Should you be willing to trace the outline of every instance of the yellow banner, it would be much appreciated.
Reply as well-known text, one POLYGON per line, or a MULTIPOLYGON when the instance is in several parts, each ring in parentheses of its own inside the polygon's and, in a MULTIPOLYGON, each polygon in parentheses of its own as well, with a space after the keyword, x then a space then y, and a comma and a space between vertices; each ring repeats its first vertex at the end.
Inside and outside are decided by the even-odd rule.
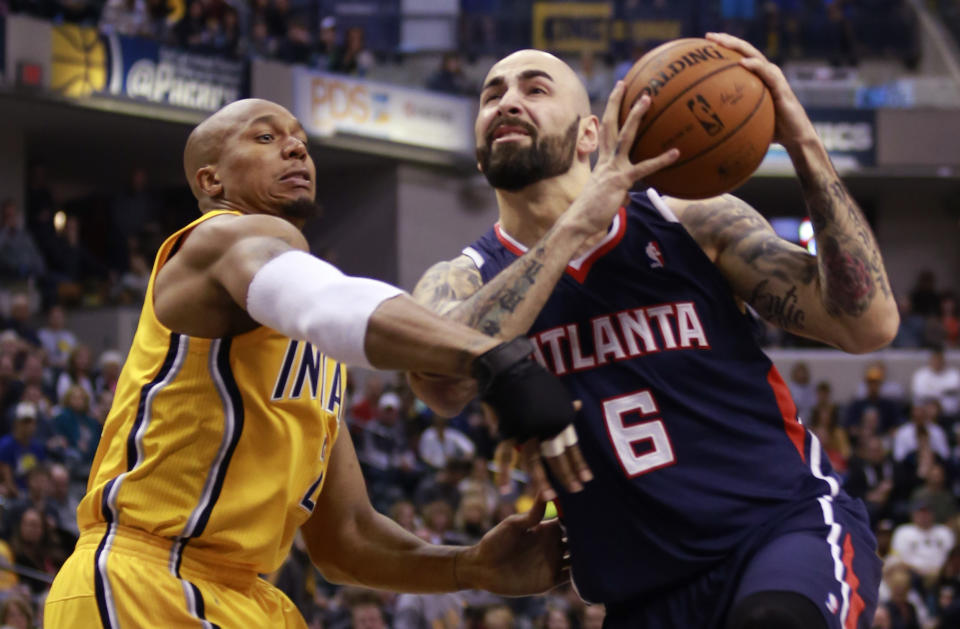
POLYGON ((612 3, 584 2, 538 2, 533 5, 533 46, 538 49, 562 52, 605 52, 610 48, 612 3))

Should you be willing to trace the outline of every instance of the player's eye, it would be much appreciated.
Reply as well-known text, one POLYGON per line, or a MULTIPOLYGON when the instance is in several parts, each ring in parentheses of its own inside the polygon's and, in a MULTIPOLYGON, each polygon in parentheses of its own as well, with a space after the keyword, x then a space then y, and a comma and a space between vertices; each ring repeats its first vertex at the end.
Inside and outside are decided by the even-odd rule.
POLYGON ((487 103, 492 101, 500 97, 500 93, 496 92, 491 92, 483 97, 482 102, 487 103))
POLYGON ((541 87, 535 87, 537 86, 533 87, 528 91, 532 94, 547 94, 547 90, 541 87))
POLYGON ((274 138, 273 134, 267 133, 263 134, 261 134, 257 136, 257 140, 263 142, 269 142, 273 140, 274 138))

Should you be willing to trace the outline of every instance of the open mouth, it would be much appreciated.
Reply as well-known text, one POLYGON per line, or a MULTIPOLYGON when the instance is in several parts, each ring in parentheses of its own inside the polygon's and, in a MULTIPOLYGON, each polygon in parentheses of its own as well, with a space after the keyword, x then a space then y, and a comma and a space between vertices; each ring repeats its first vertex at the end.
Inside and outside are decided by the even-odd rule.
POLYGON ((306 187, 309 187, 311 179, 309 173, 305 170, 296 170, 287 173, 280 177, 280 181, 306 187))
POLYGON ((507 141, 516 141, 525 138, 530 137, 530 133, 525 127, 509 124, 500 124, 493 132, 492 136, 494 142, 507 141))

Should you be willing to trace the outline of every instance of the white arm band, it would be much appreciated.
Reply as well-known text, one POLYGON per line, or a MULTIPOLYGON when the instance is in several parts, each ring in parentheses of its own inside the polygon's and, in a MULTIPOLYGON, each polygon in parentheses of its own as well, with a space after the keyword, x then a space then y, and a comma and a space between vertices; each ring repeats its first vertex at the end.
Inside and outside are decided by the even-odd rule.
POLYGON ((377 280, 347 276, 330 264, 302 251, 288 251, 274 258, 261 267, 254 276, 248 288, 247 299, 247 311, 254 320, 292 338, 307 341, 329 356, 348 365, 370 367, 363 347, 369 318, 382 302, 403 293, 400 289, 377 280))

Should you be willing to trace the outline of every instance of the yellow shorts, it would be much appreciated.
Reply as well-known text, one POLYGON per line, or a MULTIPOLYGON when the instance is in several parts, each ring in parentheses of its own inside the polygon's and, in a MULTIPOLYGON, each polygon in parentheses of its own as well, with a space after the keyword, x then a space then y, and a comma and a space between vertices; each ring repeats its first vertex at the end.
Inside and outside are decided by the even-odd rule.
POLYGON ((228 565, 215 555, 192 549, 180 554, 179 566, 175 565, 177 556, 171 542, 134 529, 119 527, 112 539, 101 549, 107 526, 101 525, 82 534, 74 551, 57 575, 45 603, 44 624, 45 629, 187 629, 306 629, 306 624, 293 603, 279 590, 259 577, 253 570, 228 565))

